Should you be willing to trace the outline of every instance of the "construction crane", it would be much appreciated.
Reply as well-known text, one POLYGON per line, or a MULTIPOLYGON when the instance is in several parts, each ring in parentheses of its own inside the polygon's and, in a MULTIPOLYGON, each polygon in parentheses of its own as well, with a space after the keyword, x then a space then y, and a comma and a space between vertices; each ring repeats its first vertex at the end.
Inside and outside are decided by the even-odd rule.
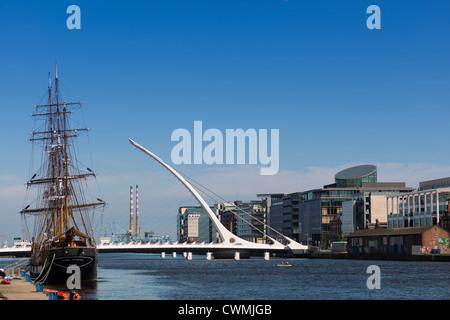
POLYGON ((121 242, 128 242, 130 239, 131 234, 127 231, 126 231, 117 224, 115 222, 111 222, 113 223, 110 223, 111 231, 111 241, 112 243, 121 242), (116 228, 119 229, 119 232, 117 232, 116 228))

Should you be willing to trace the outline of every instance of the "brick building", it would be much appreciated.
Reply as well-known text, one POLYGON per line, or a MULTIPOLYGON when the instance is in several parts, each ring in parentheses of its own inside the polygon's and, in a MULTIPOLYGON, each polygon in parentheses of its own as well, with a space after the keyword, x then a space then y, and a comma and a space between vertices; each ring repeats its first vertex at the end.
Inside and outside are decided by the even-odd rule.
POLYGON ((450 254, 449 245, 449 232, 437 226, 425 226, 423 227, 395 228, 379 229, 366 229, 358 230, 348 235, 347 244, 348 252, 354 254, 412 254, 431 253, 450 254))

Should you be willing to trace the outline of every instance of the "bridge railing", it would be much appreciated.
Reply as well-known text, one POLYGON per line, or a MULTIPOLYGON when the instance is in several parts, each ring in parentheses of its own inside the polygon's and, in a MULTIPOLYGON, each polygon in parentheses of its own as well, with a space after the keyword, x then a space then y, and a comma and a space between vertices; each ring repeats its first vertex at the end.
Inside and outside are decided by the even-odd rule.
POLYGON ((24 258, 4 267, 5 272, 6 276, 19 276, 22 269, 26 267, 24 266, 27 266, 29 262, 29 258, 24 258))

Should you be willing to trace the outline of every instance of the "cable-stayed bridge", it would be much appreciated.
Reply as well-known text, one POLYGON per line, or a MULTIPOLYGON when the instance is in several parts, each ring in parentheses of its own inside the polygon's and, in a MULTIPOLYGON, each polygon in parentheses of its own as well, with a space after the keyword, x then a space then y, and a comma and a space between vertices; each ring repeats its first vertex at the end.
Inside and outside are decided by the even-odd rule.
POLYGON ((164 243, 130 243, 108 244, 100 244, 97 246, 99 253, 112 253, 125 252, 148 253, 159 253, 163 258, 167 254, 174 256, 181 254, 189 259, 189 255, 205 255, 207 259, 209 257, 219 258, 235 258, 233 259, 247 258, 251 256, 263 256, 267 258, 273 255, 280 256, 304 256, 308 254, 308 250, 303 249, 295 250, 290 249, 286 246, 274 244, 275 245, 263 244, 258 246, 244 245, 232 245, 221 243, 189 243, 168 242, 164 243))
MULTIPOLYGON (((182 253, 188 256, 192 254, 204 254, 208 257, 213 256, 216 258, 246 258, 252 256, 263 256, 267 259, 270 255, 287 256, 304 256, 309 254, 310 248, 287 237, 272 229, 283 239, 282 243, 267 235, 264 236, 269 239, 267 244, 250 242, 237 236, 228 230, 219 220, 206 202, 192 185, 180 173, 154 154, 132 140, 128 139, 132 145, 146 154, 156 161, 165 168, 178 180, 182 183, 199 203, 208 216, 215 228, 219 237, 218 242, 210 243, 182 243, 167 241, 169 242, 147 243, 109 243, 105 241, 101 241, 97 246, 99 253, 128 252, 151 253, 159 253, 163 256, 167 253, 174 255, 177 253, 182 253)), ((10 255, 23 256, 29 254, 29 250, 23 247, 15 249, 13 248, 0 248, 0 255, 10 255)), ((269 228, 270 226, 264 225, 269 228)))
MULTIPOLYGON (((98 253, 118 253, 125 252, 161 254, 164 257, 166 253, 171 255, 182 254, 189 259, 189 254, 198 255, 205 255, 206 257, 223 258, 235 258, 233 259, 247 258, 251 256, 263 256, 267 258, 274 255, 279 256, 307 256, 309 252, 308 248, 304 249, 292 249, 279 243, 273 244, 243 245, 233 245, 222 243, 184 243, 172 242, 150 243, 116 243, 102 242, 97 245, 98 253)), ((0 256, 5 256, 26 257, 30 255, 31 250, 31 246, 16 246, 5 248, 0 248, 0 256)))
MULTIPOLYGON (((141 250, 146 249, 149 253, 151 249, 160 252, 166 252, 164 250, 175 252, 186 252, 186 248, 191 252, 199 252, 204 253, 212 252, 215 257, 230 257, 240 255, 244 256, 257 255, 261 255, 265 253, 271 253, 295 255, 304 255, 309 253, 309 247, 301 244, 281 234, 284 239, 285 244, 267 236, 269 239, 270 244, 254 243, 243 239, 230 232, 218 219, 210 207, 193 186, 176 170, 154 154, 129 138, 130 143, 138 149, 145 153, 164 167, 183 184, 199 203, 214 225, 220 239, 219 243, 200 244, 190 243, 178 244, 178 243, 133 245, 128 243, 130 250, 141 250)), ((111 247, 100 245, 98 250, 102 252, 104 246, 108 250, 122 250, 121 245, 114 245, 111 247)))

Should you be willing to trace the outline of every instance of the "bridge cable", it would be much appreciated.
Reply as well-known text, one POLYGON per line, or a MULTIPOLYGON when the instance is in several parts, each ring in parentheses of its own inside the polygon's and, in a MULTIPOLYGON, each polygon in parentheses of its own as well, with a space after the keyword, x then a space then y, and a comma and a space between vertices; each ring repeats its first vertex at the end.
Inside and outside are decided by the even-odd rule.
MULTIPOLYGON (((200 187, 205 189, 221 199, 223 201, 226 203, 232 203, 226 199, 225 199, 213 191, 206 187, 201 184, 195 180, 186 175, 180 171, 176 169, 173 170, 175 170, 181 175, 183 176, 195 184, 199 185, 195 186, 198 190, 205 194, 210 198, 216 202, 219 203, 217 200, 209 195, 204 191, 200 189, 200 187)), ((267 224, 261 221, 255 217, 250 213, 236 206, 237 209, 248 215, 254 219, 258 222, 264 225, 273 231, 287 240, 285 235, 284 235, 278 231, 267 224)), ((235 216, 241 219, 254 228, 258 231, 267 236, 265 233, 257 228, 249 222, 243 218, 239 216, 236 212, 231 211, 235 216)))

